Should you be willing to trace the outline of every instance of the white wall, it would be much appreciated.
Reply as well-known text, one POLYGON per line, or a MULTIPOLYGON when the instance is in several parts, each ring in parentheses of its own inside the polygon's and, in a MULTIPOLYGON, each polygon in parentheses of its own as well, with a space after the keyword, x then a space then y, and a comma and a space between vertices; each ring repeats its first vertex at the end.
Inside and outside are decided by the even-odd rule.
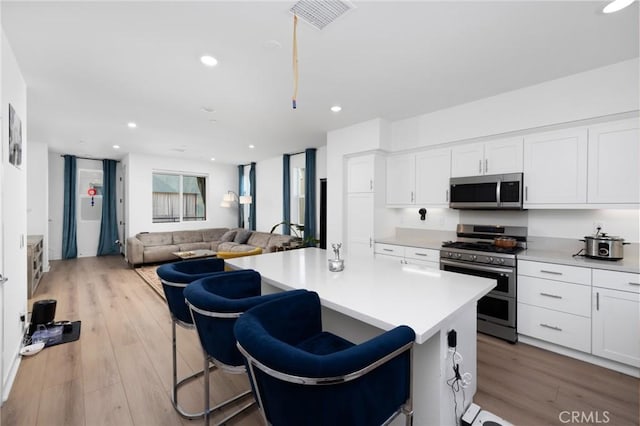
POLYGON ((27 231, 29 235, 43 235, 43 269, 45 272, 49 270, 49 258, 48 249, 49 243, 48 226, 49 195, 48 156, 48 148, 46 144, 38 142, 29 141, 27 152, 28 163, 27 166, 27 231))
POLYGON ((631 60, 558 79, 446 109, 397 121, 391 124, 392 140, 392 150, 396 151, 517 131, 632 111, 640 109, 640 83, 638 77, 640 70, 640 59, 631 60))
POLYGON ((27 311, 27 277, 26 268, 27 203, 26 196, 28 157, 27 148, 28 143, 27 124, 27 87, 11 47, 3 31, 1 35, 1 99, 0 104, 3 118, 1 131, 2 161, 2 186, 1 190, 2 198, 2 274, 9 279, 0 289, 0 301, 2 308, 2 342, 1 361, 2 395, 5 400, 19 366, 19 352, 23 331, 19 316, 27 311), (22 123, 22 168, 16 168, 8 162, 8 103, 11 103, 22 123))
POLYGON ((234 165, 218 164, 208 161, 195 161, 164 157, 144 156, 130 153, 124 162, 127 168, 127 182, 125 183, 126 213, 128 217, 127 230, 127 236, 133 236, 140 232, 152 232, 237 226, 237 207, 228 208, 220 207, 222 196, 229 190, 238 191, 237 167, 234 165), (190 173, 208 176, 207 185, 207 220, 177 223, 152 223, 152 173, 155 171, 190 173))
POLYGON ((49 204, 48 217, 49 226, 48 235, 48 258, 51 260, 58 260, 62 258, 62 240, 63 208, 64 186, 64 161, 58 152, 48 152, 48 206, 49 204))

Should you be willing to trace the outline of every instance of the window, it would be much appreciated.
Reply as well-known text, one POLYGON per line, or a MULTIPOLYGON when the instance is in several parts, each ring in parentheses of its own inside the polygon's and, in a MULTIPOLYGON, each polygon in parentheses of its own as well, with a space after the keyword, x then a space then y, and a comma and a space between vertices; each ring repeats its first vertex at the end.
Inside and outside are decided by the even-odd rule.
POLYGON ((206 178, 202 176, 194 176, 175 174, 157 173, 153 173, 153 223, 158 223, 188 221, 201 221, 206 220, 206 178))

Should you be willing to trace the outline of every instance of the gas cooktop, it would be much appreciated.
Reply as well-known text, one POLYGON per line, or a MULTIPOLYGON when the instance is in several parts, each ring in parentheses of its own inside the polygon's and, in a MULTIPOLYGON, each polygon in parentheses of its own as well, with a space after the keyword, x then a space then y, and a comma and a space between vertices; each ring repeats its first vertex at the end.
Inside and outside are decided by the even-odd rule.
POLYGON ((507 254, 516 254, 525 249, 521 247, 503 248, 495 246, 493 242, 485 241, 470 242, 458 241, 448 241, 442 243, 442 248, 451 248, 474 251, 507 254))

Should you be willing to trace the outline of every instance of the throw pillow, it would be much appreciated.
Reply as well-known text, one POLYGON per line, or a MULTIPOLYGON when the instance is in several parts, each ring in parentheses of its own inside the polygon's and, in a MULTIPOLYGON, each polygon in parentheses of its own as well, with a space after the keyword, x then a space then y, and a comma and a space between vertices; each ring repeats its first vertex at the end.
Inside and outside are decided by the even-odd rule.
POLYGON ((232 230, 234 231, 228 231, 223 234, 220 238, 220 241, 223 242, 230 242, 234 241, 235 235, 236 235, 236 231, 232 230))
POLYGON ((239 244, 246 244, 251 235, 252 231, 248 230, 238 230, 233 241, 239 244))

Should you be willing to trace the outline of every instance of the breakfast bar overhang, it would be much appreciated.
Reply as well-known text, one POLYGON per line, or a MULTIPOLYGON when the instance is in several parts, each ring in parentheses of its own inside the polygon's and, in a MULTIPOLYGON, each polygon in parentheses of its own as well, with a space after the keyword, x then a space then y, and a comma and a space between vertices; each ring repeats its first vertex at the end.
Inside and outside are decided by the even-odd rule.
POLYGON ((328 252, 316 247, 230 259, 226 261, 233 269, 254 269, 262 275, 263 293, 300 289, 318 292, 323 308, 323 328, 359 344, 399 325, 407 325, 415 331, 416 337, 413 358, 413 394, 414 424, 418 426, 437 425, 455 425, 476 392, 476 302, 496 285, 494 280, 447 272, 433 268, 402 264, 385 258, 362 258, 346 259, 344 271, 331 273, 328 268, 328 252), (457 336, 457 352, 461 355, 460 372, 469 372, 472 378, 469 384, 455 395, 458 413, 454 413, 454 393, 446 381, 454 376, 452 355, 447 344, 447 332, 455 329, 457 336))

